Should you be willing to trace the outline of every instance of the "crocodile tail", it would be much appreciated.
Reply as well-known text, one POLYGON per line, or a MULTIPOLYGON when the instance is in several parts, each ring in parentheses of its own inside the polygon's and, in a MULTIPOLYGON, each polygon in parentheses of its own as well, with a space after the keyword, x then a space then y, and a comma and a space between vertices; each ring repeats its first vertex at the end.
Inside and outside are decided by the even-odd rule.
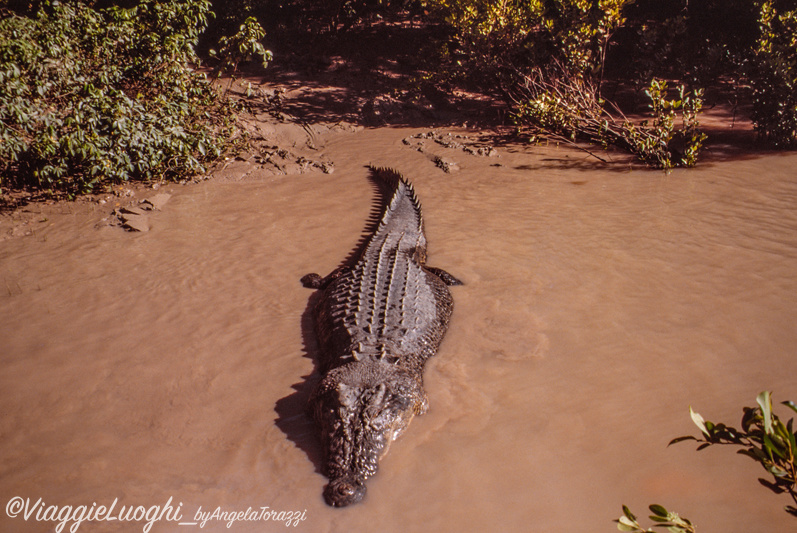
POLYGON ((419 235, 423 233, 423 220, 421 208, 413 187, 402 175, 393 169, 370 167, 372 174, 372 179, 382 193, 384 206, 378 226, 375 231, 375 235, 384 234, 390 232, 399 232, 411 235, 419 235))

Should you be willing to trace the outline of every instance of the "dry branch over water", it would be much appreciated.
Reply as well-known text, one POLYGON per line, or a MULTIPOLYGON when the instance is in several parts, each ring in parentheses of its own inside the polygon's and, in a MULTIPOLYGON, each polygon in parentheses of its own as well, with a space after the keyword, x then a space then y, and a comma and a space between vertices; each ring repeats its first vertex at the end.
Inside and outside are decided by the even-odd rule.
MULTIPOLYGON (((683 86, 678 87, 678 98, 667 100, 667 83, 655 79, 645 93, 650 97, 651 118, 635 122, 626 117, 617 105, 600 97, 597 86, 588 80, 577 76, 564 74, 563 69, 547 69, 535 68, 529 74, 515 73, 521 81, 504 89, 508 98, 514 105, 513 115, 520 128, 539 131, 554 138, 575 144, 579 140, 603 147, 613 146, 632 153, 641 161, 652 166, 667 169, 677 166, 694 166, 706 135, 700 132, 697 117, 702 107, 702 90, 690 95, 683 86), (681 116, 681 127, 675 127, 679 111, 681 116)), ((596 158, 605 161, 592 151, 588 152, 596 158)))

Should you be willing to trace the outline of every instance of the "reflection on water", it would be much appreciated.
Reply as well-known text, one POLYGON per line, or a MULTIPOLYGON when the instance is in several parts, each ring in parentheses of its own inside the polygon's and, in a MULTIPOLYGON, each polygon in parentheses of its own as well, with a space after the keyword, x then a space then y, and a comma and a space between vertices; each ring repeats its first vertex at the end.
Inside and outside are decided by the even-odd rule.
MULTIPOLYGON (((0 504, 18 496, 43 499, 48 505, 162 505, 172 496, 190 522, 201 509, 307 511, 300 531, 437 531, 613 531, 623 503, 643 514, 649 503, 660 503, 696 521, 701 532, 786 531, 795 528, 780 499, 757 484, 758 466, 724 449, 695 452, 689 443, 666 448, 671 438, 696 431, 688 417, 689 404, 710 419, 735 424, 760 390, 774 390, 776 400, 796 399, 797 187, 795 155, 770 155, 670 173, 596 167, 581 153, 553 148, 500 147, 500 159, 450 151, 461 170, 446 175, 428 156, 401 143, 416 130, 375 129, 329 138, 322 157, 335 162, 336 172, 170 187, 173 198, 151 221, 151 232, 133 235, 114 228, 94 229, 99 213, 65 214, 32 235, 0 242, 0 335, 2 339, 0 504), (362 504, 341 511, 324 506, 316 431, 302 410, 314 373, 314 345, 306 312, 311 294, 297 280, 308 272, 328 273, 356 245, 372 205, 365 163, 396 167, 414 182, 425 211, 430 263, 466 281, 453 289, 456 309, 448 336, 425 372, 430 411, 417 419, 391 449, 362 504)), ((229 531, 282 531, 286 524, 272 521, 234 523, 229 531)), ((1 515, 2 531, 41 531, 42 525, 1 515)), ((119 521, 81 525, 84 531, 138 531, 119 521)), ((191 531, 193 527, 161 522, 153 531, 191 531)))

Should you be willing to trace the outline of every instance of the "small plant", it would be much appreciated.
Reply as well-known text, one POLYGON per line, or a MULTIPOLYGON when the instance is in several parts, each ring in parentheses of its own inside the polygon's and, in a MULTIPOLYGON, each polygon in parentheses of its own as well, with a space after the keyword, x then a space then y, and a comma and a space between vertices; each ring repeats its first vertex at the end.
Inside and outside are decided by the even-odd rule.
MULTIPOLYGON (((688 519, 681 517, 676 513, 669 511, 660 505, 655 504, 648 506, 652 514, 648 517, 653 521, 658 523, 653 527, 665 528, 671 533, 696 533, 696 528, 688 519)), ((645 529, 639 523, 635 515, 631 512, 627 506, 623 505, 623 516, 616 520, 618 530, 626 532, 639 533, 644 533, 653 532, 654 530, 650 528, 645 529)))
POLYGON ((254 16, 245 18, 244 23, 240 25, 238 32, 231 36, 224 36, 219 39, 219 50, 210 50, 210 55, 220 60, 220 64, 217 68, 217 76, 224 72, 236 73, 239 63, 259 58, 264 69, 273 58, 272 52, 264 48, 260 41, 265 37, 265 31, 254 16))
POLYGON ((627 137, 635 152, 643 161, 650 162, 667 169, 677 166, 693 167, 697 162, 697 157, 707 136, 700 131, 697 117, 702 108, 703 89, 698 89, 693 92, 687 91, 682 84, 677 88, 678 98, 671 100, 667 100, 668 86, 666 81, 653 79, 645 93, 650 99, 651 121, 645 120, 638 127, 627 120, 624 124, 627 137), (676 129, 675 124, 679 110, 681 115, 681 127, 676 129))
MULTIPOLYGON (((757 408, 745 407, 742 419, 742 431, 721 423, 715 424, 707 420, 690 408, 690 416, 702 433, 702 439, 690 435, 673 439, 668 445, 689 440, 699 441, 698 451, 713 445, 732 445, 741 447, 737 453, 749 456, 773 476, 774 481, 759 478, 759 482, 777 494, 788 493, 797 504, 797 466, 795 457, 797 453, 797 434, 794 430, 794 420, 790 419, 785 424, 773 411, 770 391, 765 391, 756 396, 757 408)), ((658 505, 654 504, 648 507, 653 514, 648 518, 658 523, 652 527, 665 528, 672 533, 695 533, 697 528, 687 519, 658 505)), ((623 516, 616 520, 618 530, 635 533, 647 533, 655 530, 640 525, 636 517, 627 506, 623 505, 623 516)), ((797 516, 797 507, 789 505, 784 508, 789 514, 797 516)), ((797 413, 797 405, 790 401, 785 401, 781 403, 797 413)))
MULTIPOLYGON (((730 445, 740 447, 737 453, 745 455, 756 461, 769 473, 773 476, 773 480, 759 479, 759 482, 777 494, 787 493, 797 505, 797 434, 794 430, 794 420, 790 419, 784 424, 772 410, 771 392, 766 391, 759 394, 756 399, 758 407, 745 407, 741 423, 741 431, 721 423, 715 424, 705 419, 690 408, 690 416, 702 433, 702 438, 691 436, 683 436, 672 440, 670 444, 690 440, 694 440, 701 443, 697 449, 701 450, 713 445, 730 445)), ((789 400, 781 403, 797 413, 797 406, 789 400)), ((797 507, 789 505, 784 510, 797 517, 797 507)))

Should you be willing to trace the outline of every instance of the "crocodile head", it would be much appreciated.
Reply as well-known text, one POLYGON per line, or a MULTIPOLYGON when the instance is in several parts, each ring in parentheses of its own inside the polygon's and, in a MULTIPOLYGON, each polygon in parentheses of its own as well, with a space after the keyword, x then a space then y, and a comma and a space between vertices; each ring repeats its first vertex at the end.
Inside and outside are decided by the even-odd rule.
POLYGON ((425 396, 419 382, 407 373, 388 363, 369 360, 349 364, 331 371, 319 384, 311 400, 314 416, 321 429, 326 453, 326 473, 331 480, 323 492, 328 505, 339 507, 345 506, 361 501, 366 491, 365 480, 376 472, 379 460, 387 453, 390 444, 410 422, 414 415, 421 412, 425 405, 425 396))

